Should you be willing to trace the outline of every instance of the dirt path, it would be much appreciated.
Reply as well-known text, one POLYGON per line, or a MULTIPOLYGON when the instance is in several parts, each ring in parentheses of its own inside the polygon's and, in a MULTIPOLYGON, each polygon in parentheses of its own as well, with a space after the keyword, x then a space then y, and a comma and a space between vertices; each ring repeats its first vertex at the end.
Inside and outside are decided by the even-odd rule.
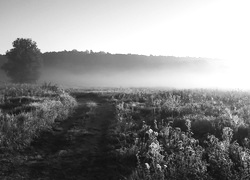
POLYGON ((82 94, 77 96, 78 106, 74 114, 66 120, 62 122, 56 122, 55 126, 52 131, 42 134, 41 137, 32 143, 30 148, 17 157, 16 164, 12 164, 12 167, 5 171, 1 171, 0 177, 6 177, 6 179, 34 179, 77 179, 96 180, 100 179, 104 180, 109 179, 124 179, 123 173, 124 174, 130 173, 128 169, 126 173, 126 162, 115 156, 113 152, 114 148, 114 142, 111 142, 109 138, 110 133, 115 122, 115 108, 113 104, 109 102, 103 97, 93 94, 82 94))

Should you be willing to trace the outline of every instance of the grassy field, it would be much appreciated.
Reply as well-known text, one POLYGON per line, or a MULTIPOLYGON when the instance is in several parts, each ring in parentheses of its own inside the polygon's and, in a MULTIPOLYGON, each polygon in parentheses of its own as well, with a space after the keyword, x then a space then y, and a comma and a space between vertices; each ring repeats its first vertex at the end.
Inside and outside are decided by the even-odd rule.
MULTIPOLYGON (((32 173, 32 179, 47 178, 62 179, 62 172, 67 172, 66 179, 84 179, 127 179, 131 180, 148 179, 234 179, 249 179, 250 173, 250 93, 241 91, 197 90, 165 90, 141 88, 125 89, 121 88, 89 89, 70 89, 66 91, 55 86, 45 84, 41 86, 33 85, 11 85, 1 88, 0 107, 0 149, 25 153, 25 149, 32 147, 32 151, 36 151, 36 155, 22 155, 23 160, 17 164, 8 177, 20 171, 27 172, 37 167, 37 171, 32 173), (39 155, 40 159, 24 169, 19 170, 25 164, 30 164, 31 159, 39 155), (51 130, 55 125, 55 120, 60 127, 46 136, 42 133, 51 130), (58 170, 52 170, 56 166, 58 170), (32 142, 36 139, 36 143, 32 142)), ((28 172, 17 177, 31 178, 28 172)))

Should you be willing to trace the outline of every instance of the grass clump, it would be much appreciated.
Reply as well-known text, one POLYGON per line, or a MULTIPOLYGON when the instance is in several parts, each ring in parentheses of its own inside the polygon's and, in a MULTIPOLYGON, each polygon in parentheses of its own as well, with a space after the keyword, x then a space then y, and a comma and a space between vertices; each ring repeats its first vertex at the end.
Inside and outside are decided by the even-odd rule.
POLYGON ((62 89, 57 86, 53 86, 49 84, 45 84, 41 86, 36 85, 20 84, 14 84, 1 88, 0 92, 2 99, 0 102, 0 147, 5 149, 14 150, 20 150, 28 146, 34 138, 38 136, 41 131, 47 130, 51 128, 56 119, 63 120, 67 118, 73 110, 76 105, 77 105, 76 100, 67 93, 62 89))

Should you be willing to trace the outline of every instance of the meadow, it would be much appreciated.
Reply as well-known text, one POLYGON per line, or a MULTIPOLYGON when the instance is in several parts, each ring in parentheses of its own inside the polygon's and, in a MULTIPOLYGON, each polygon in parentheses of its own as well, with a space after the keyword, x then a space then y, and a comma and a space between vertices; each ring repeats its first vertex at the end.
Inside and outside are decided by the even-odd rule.
MULTIPOLYGON (((66 136, 62 136, 77 144, 69 150, 58 151, 71 160, 69 167, 77 163, 88 165, 93 169, 102 161, 98 170, 93 170, 86 171, 93 178, 98 171, 113 175, 107 171, 113 169, 119 173, 115 178, 134 180, 193 179, 249 179, 250 173, 250 93, 243 91, 227 91, 203 89, 190 89, 182 90, 164 89, 134 88, 72 89, 63 90, 57 86, 48 84, 38 85, 25 85, 8 85, 1 88, 0 107, 0 146, 2 155, 5 151, 19 152, 30 146, 33 140, 42 137, 41 132, 50 130, 57 120, 61 122, 71 116, 75 116, 66 123, 79 124, 76 129, 70 125, 64 125, 66 136), (88 160, 88 154, 84 146, 88 146, 87 150, 96 149, 92 161, 88 160), (84 158, 84 164, 79 157, 79 152, 84 158), (71 115, 77 107, 77 113, 71 115), (98 117, 101 113, 103 117, 98 117), (89 144, 84 144, 83 140, 89 144), (106 165, 109 169, 104 169, 106 165), (91 165, 93 161, 97 162, 91 165), (77 159, 73 160, 76 155, 77 159)), ((69 170, 73 174, 84 170, 79 165, 74 172, 69 170)), ((53 163, 59 160, 53 155, 53 163)), ((86 177, 84 172, 81 177, 86 177)), ((62 164, 66 161, 61 159, 62 164)))
POLYGON ((118 134, 121 147, 116 151, 130 157, 133 153, 137 158, 137 167, 133 172, 128 179, 233 179, 249 179, 250 171, 250 145, 249 141, 250 109, 250 96, 249 92, 233 91, 205 90, 167 90, 133 89, 129 91, 111 95, 111 99, 116 103, 117 119, 116 133, 118 134))

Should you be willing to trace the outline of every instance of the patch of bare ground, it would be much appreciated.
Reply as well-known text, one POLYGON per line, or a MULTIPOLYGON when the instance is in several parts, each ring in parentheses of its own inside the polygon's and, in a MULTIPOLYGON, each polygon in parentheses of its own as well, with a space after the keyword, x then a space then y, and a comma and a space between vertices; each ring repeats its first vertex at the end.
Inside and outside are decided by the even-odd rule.
POLYGON ((0 155, 0 179, 37 179, 41 180, 52 179, 64 179, 109 180, 125 179, 126 175, 130 174, 136 161, 133 157, 129 158, 120 157, 114 153, 115 147, 118 143, 115 138, 111 138, 116 121, 115 116, 115 106, 107 100, 105 96, 90 93, 86 94, 82 94, 75 95, 78 102, 78 106, 73 115, 64 121, 57 121, 51 131, 45 132, 31 144, 31 146, 17 155, 6 155, 3 151, 0 155))

